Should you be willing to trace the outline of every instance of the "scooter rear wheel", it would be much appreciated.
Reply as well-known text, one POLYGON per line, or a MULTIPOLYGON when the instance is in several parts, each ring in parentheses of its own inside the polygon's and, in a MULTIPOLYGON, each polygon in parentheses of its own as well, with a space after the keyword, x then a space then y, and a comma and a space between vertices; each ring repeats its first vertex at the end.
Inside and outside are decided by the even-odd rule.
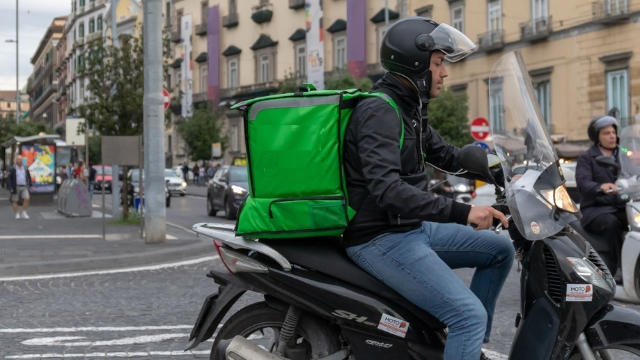
MULTIPOLYGON (((216 336, 210 356, 210 360, 226 360, 218 357, 215 350, 221 340, 228 339, 240 335, 271 352, 275 352, 275 345, 287 314, 275 309, 264 302, 260 302, 248 306, 238 311, 226 321, 216 336)), ((308 314, 303 314, 300 319, 296 328, 295 339, 296 351, 306 351, 305 359, 319 358, 331 354, 340 350, 340 344, 338 336, 329 329, 309 329, 313 326, 321 326, 317 318, 310 321, 308 314), (322 339, 308 340, 308 333, 323 334, 322 339), (312 347, 311 343, 317 345, 312 347)))

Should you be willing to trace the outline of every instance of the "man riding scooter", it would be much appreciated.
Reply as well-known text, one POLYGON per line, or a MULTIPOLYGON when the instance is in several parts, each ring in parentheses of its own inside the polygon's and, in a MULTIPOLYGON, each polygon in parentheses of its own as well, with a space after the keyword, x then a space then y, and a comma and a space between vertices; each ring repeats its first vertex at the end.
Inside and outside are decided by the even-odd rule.
POLYGON ((602 236, 607 242, 607 249, 597 249, 599 253, 614 276, 617 282, 621 281, 620 260, 620 255, 624 234, 628 229, 628 223, 625 208, 625 204, 617 195, 618 188, 615 183, 620 171, 619 167, 605 166, 595 160, 599 157, 604 156, 610 157, 619 165, 619 140, 618 135, 619 125, 616 119, 610 116, 599 116, 591 120, 588 129, 588 136, 594 144, 591 148, 580 156, 577 163, 576 174, 577 186, 580 193, 580 201, 582 215, 581 224, 585 230, 602 236))

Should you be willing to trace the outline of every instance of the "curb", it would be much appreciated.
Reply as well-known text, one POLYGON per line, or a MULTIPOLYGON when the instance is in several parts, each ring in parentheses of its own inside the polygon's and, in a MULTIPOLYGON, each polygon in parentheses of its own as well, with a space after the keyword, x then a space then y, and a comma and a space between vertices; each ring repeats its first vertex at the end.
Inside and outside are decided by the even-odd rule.
MULTIPOLYGON (((0 273, 2 277, 15 276, 51 274, 65 272, 114 269, 123 267, 147 265, 180 260, 191 257, 201 256, 209 253, 213 255, 216 253, 213 243, 207 239, 198 239, 196 243, 186 246, 173 246, 148 252, 109 256, 56 261, 36 262, 0 266, 0 273)), ((162 245, 147 245, 150 246, 164 246, 162 245)))

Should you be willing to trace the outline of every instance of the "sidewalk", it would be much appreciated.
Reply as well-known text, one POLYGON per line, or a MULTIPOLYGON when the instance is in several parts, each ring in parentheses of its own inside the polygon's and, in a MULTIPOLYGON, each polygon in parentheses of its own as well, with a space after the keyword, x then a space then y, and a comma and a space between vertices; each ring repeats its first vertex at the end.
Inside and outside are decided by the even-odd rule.
POLYGON ((106 231, 109 240, 102 240, 102 215, 96 206, 92 217, 78 218, 67 218, 56 212, 54 204, 31 206, 28 211, 30 219, 16 220, 5 190, 0 189, 0 279, 3 277, 120 268, 130 266, 137 266, 179 260, 204 254, 216 254, 212 241, 167 225, 167 240, 161 244, 146 244, 139 237, 140 225, 122 225, 110 224, 111 219, 107 219, 106 231))

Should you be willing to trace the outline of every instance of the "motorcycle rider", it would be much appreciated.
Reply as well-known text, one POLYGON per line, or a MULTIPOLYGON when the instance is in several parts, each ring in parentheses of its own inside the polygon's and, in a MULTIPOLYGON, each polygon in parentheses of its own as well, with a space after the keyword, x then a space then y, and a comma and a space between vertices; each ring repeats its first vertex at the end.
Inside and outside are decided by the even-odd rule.
POLYGON ((514 249, 509 239, 489 231, 475 231, 466 224, 474 224, 477 230, 488 229, 496 217, 507 227, 505 215, 490 207, 473 207, 445 197, 433 197, 427 191, 425 161, 449 172, 461 171, 456 159, 460 149, 447 143, 421 116, 422 104, 428 105, 429 99, 437 97, 447 76, 444 60, 456 61, 476 50, 473 42, 453 27, 416 16, 398 21, 385 33, 380 52, 381 63, 388 72, 374 86, 372 91, 385 93, 396 102, 404 125, 404 144, 400 150, 401 124, 395 109, 382 99, 372 98, 362 100, 355 108, 346 138, 344 158, 347 187, 350 204, 357 212, 344 234, 346 252, 359 266, 417 305, 435 316, 449 328, 444 355, 445 360, 487 359, 481 352, 483 342, 488 342, 496 301, 514 259, 514 249), (452 268, 477 267, 469 289, 455 274, 452 268))
POLYGON ((618 140, 617 134, 619 127, 617 120, 610 116, 599 116, 592 119, 588 127, 588 137, 595 144, 579 157, 576 168, 576 177, 577 185, 580 195, 580 202, 582 215, 581 224, 585 230, 601 235, 607 242, 609 252, 599 252, 608 267, 617 276, 613 276, 619 280, 620 253, 625 231, 628 229, 628 225, 624 202, 619 199, 615 182, 620 172, 618 168, 597 163, 596 158, 603 155, 612 157, 616 163, 620 164, 618 140), (604 192, 601 194, 597 193, 600 188, 604 192))

